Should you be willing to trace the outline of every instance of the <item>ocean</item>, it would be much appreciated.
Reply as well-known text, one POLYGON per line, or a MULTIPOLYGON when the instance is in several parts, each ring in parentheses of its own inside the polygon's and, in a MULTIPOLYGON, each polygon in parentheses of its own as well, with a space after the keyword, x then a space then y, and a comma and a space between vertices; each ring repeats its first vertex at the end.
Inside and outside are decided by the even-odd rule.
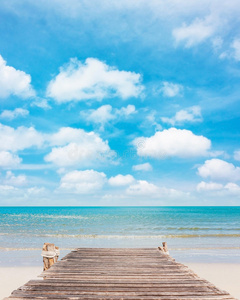
POLYGON ((180 261, 234 262, 240 262, 240 207, 0 207, 0 265, 22 264, 26 263, 26 257, 31 257, 32 263, 40 264, 41 260, 40 252, 43 244, 48 241, 60 247, 62 255, 77 247, 159 247, 164 240, 168 243, 170 254, 180 261))

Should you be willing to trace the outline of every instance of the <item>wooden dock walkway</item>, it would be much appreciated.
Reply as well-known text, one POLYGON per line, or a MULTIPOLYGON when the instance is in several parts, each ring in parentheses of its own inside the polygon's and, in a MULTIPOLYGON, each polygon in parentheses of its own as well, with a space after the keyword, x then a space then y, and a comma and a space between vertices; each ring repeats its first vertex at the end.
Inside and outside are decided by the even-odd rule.
POLYGON ((156 299, 163 300, 179 299, 183 300, 196 299, 214 300, 229 299, 235 299, 226 292, 220 290, 207 281, 200 278, 185 266, 176 262, 169 256, 164 254, 156 248, 106 249, 108 248, 79 248, 69 253, 60 261, 56 263, 49 269, 41 274, 44 280, 32 280, 17 290, 13 292, 9 298, 4 298, 10 300, 41 299, 49 299, 53 300, 66 299, 72 300, 81 299, 156 299))

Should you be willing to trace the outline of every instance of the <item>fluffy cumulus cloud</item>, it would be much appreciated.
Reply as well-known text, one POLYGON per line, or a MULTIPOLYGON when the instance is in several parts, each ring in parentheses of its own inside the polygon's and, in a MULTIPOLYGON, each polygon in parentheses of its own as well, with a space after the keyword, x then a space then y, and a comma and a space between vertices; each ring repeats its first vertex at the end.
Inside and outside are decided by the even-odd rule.
POLYGON ((112 112, 112 106, 110 105, 104 105, 95 110, 90 110, 82 112, 81 113, 82 117, 83 115, 87 121, 95 123, 99 123, 99 124, 103 125, 108 122, 115 119, 116 117, 112 112))
POLYGON ((122 175, 120 174, 114 177, 111 177, 108 181, 111 186, 123 186, 128 185, 134 182, 135 180, 133 176, 128 174, 129 175, 122 175))
POLYGON ((130 185, 126 192, 130 195, 148 196, 150 195, 155 196, 160 193, 160 188, 155 185, 144 180, 139 180, 138 182, 132 185, 130 185))
POLYGON ((24 98, 30 97, 35 95, 35 93, 32 87, 31 86, 31 76, 20 70, 16 70, 14 67, 8 66, 6 62, 0 54, 0 98, 6 98, 10 96, 11 95, 15 95, 24 98))
POLYGON ((136 113, 136 110, 134 105, 128 105, 125 107, 120 108, 122 109, 117 109, 116 112, 117 115, 121 117, 126 117, 132 114, 136 113))
POLYGON ((35 146, 38 147, 42 146, 42 145, 44 141, 44 136, 33 128, 34 127, 27 127, 21 126, 15 129, 12 127, 1 124, 0 125, 0 140, 5 142, 4 143, 0 143, 0 150, 6 151, 10 151, 14 152, 20 150, 21 150, 35 146))
POLYGON ((63 166, 61 167, 70 166, 89 165, 94 162, 100 162, 111 161, 115 156, 115 152, 110 149, 107 141, 102 140, 100 136, 93 132, 87 132, 82 129, 78 129, 67 127, 60 128, 58 132, 46 134, 38 131, 32 127, 27 127, 21 126, 16 129, 12 127, 0 124, 0 140, 5 142, 0 144, 0 167, 6 168, 15 166, 21 162, 21 159, 15 154, 15 152, 33 147, 42 147, 46 148, 51 147, 51 152, 45 156, 45 161, 50 162, 58 166, 63 166))
POLYGON ((25 109, 21 108, 17 108, 13 110, 5 110, 0 114, 0 118, 11 120, 12 120, 18 117, 25 117, 29 115, 29 111, 25 109))
POLYGON ((152 167, 150 163, 146 163, 142 164, 135 165, 131 168, 135 171, 152 171, 152 167))
POLYGON ((165 81, 162 83, 162 87, 160 88, 160 92, 166 97, 173 97, 181 95, 181 94, 183 90, 183 86, 179 84, 169 82, 165 81))
POLYGON ((221 190, 223 187, 223 185, 219 183, 211 182, 205 182, 204 181, 200 182, 197 186, 197 191, 212 191, 221 190))
POLYGON ((240 196, 240 186, 237 184, 232 182, 228 182, 228 183, 224 185, 220 183, 212 182, 207 182, 201 181, 197 186, 197 191, 200 192, 205 192, 209 194, 209 193, 220 196, 230 196, 228 195, 240 196))
POLYGON ((201 108, 198 106, 194 106, 186 109, 181 110, 176 113, 174 117, 171 118, 163 117, 161 119, 164 123, 168 123, 172 125, 173 126, 176 124, 182 124, 186 122, 200 122, 202 121, 201 108))
POLYGON ((101 129, 104 129, 104 125, 108 123, 113 120, 116 121, 128 118, 132 114, 136 113, 136 110, 134 105, 128 105, 119 109, 115 109, 110 105, 103 105, 96 109, 91 109, 84 111, 81 112, 81 116, 87 120, 89 122, 101 125, 101 129))
POLYGON ((16 176, 10 171, 9 170, 6 174, 6 176, 4 182, 5 185, 14 186, 23 186, 27 184, 27 180, 26 176, 22 174, 17 176, 16 176))
POLYGON ((37 97, 36 100, 31 103, 31 107, 32 106, 38 107, 45 110, 48 110, 52 108, 49 104, 47 100, 42 98, 37 97))
POLYGON ((210 178, 211 180, 222 181, 230 181, 235 182, 240 180, 240 167, 237 167, 232 164, 220 159, 212 159, 210 160, 206 160, 204 164, 198 168, 198 173, 201 177, 206 178, 210 178))
POLYGON ((164 187, 159 187, 154 184, 149 182, 145 180, 138 180, 138 181, 129 186, 126 191, 126 195, 141 197, 146 197, 154 199, 162 199, 166 200, 167 198, 171 199, 172 198, 179 198, 183 196, 187 197, 187 194, 181 191, 175 190, 176 189, 171 189, 164 187))
POLYGON ((61 178, 60 187, 59 189, 63 191, 79 193, 80 194, 97 192, 95 191, 100 190, 106 181, 106 175, 102 172, 98 172, 93 170, 89 170, 79 171, 75 170, 66 174, 61 178))
POLYGON ((69 127, 65 127, 60 129, 56 134, 49 136, 49 140, 50 144, 58 147, 53 147, 50 153, 45 156, 45 161, 50 162, 56 165, 61 167, 70 166, 84 166, 89 165, 95 162, 103 162, 107 160, 111 160, 114 156, 115 152, 111 150, 109 146, 107 141, 103 141, 96 133, 92 132, 87 132, 81 129, 77 129, 69 127))
POLYGON ((21 163, 22 159, 17 156, 17 155, 7 151, 0 151, 0 168, 11 168, 15 167, 21 163))
POLYGON ((123 99, 126 99, 130 97, 139 97, 144 88, 141 84, 141 75, 128 71, 121 71, 114 67, 109 66, 100 60, 93 58, 87 58, 84 64, 76 59, 71 59, 69 64, 60 68, 60 72, 49 84, 47 90, 47 96, 53 98, 59 103, 73 101, 80 101, 92 99, 102 100, 104 98, 119 97, 123 99))
POLYGON ((240 195, 240 186, 238 184, 234 183, 233 183, 229 182, 231 183, 226 184, 224 188, 228 190, 230 193, 240 195))
POLYGON ((2 205, 6 205, 13 204, 14 202, 18 204, 25 200, 29 205, 33 205, 33 198, 34 200, 34 204, 35 206, 37 202, 40 205, 45 205, 47 201, 48 203, 49 201, 49 191, 44 188, 45 187, 40 187, 34 186, 29 188, 22 186, 16 186, 4 184, 0 184, 0 202, 2 205))
POLYGON ((18 195, 19 197, 19 189, 15 187, 10 185, 4 185, 6 184, 1 185, 0 183, 0 195, 3 196, 10 198, 13 195, 18 195))
POLYGON ((174 29, 172 33, 175 40, 177 44, 181 42, 184 43, 187 48, 194 46, 203 42, 209 38, 212 37, 216 30, 217 26, 217 20, 215 19, 211 16, 210 16, 203 19, 198 19, 200 18, 195 19, 192 23, 188 25, 184 23, 181 27, 177 28, 174 29))
POLYGON ((140 156, 157 158, 158 159, 163 159, 169 157, 175 157, 186 158, 191 157, 204 156, 208 155, 209 151, 211 147, 211 141, 203 136, 199 136, 194 134, 188 130, 182 130, 174 128, 170 128, 170 129, 157 132, 152 136, 148 138, 144 137, 136 138, 133 142, 137 150, 137 154, 140 156))

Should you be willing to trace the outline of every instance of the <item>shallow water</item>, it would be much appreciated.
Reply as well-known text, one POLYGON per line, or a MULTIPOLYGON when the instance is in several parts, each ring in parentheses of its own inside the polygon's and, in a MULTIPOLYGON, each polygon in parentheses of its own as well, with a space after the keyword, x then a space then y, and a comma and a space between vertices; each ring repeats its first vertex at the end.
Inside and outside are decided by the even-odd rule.
POLYGON ((162 241, 167 241, 170 250, 175 256, 193 261, 200 260, 209 260, 215 262, 219 259, 229 262, 240 261, 240 207, 0 207, 0 249, 2 258, 4 252, 17 250, 39 252, 44 242, 53 242, 62 249, 72 249, 76 247, 158 247, 162 241))

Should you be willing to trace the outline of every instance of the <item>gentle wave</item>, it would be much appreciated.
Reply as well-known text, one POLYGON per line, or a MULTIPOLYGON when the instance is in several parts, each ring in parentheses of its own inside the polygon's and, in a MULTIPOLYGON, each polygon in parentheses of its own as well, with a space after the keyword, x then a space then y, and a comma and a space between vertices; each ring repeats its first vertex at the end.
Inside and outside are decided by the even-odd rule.
POLYGON ((49 219, 89 219, 89 217, 79 215, 73 216, 75 215, 53 215, 35 214, 8 214, 7 217, 18 217, 23 218, 21 217, 27 218, 31 217, 32 218, 39 218, 44 219, 42 218, 49 219))
MULTIPOLYGON (((5 247, 0 247, 0 251, 42 251, 42 248, 21 248, 5 247)), ((61 251, 69 250, 70 251, 74 250, 76 248, 61 248, 61 251)))
MULTIPOLYGON (((103 220, 111 218, 111 217, 115 219, 120 216, 112 216, 96 215, 92 216, 72 215, 68 215, 38 214, 25 213, 21 214, 8 214, 4 216, 7 217, 19 218, 19 222, 22 222, 21 218, 28 218, 28 220, 33 219, 41 219, 41 222, 43 219, 52 220, 66 220, 64 219, 71 220, 86 220, 93 221, 97 219, 101 219, 103 220)), ((225 231, 223 232, 230 231, 240 231, 240 227, 229 227, 231 228, 223 227, 199 227, 201 226, 192 227, 190 226, 174 227, 159 226, 154 228, 157 230, 167 230, 172 231, 170 230, 181 231, 190 231, 188 232, 195 231, 225 231)), ((11 227, 24 226, 24 224, 18 223, 13 224, 9 224, 5 221, 4 224, 0 224, 1 227, 11 227)))
POLYGON ((221 230, 228 231, 240 231, 240 228, 229 228, 217 227, 219 228, 211 227, 168 227, 165 229, 169 230, 173 230, 186 231, 184 230, 189 231, 199 231, 203 230, 212 231, 216 230, 217 231, 223 231, 221 230))
POLYGON ((93 239, 152 239, 173 238, 186 238, 205 237, 240 237, 240 234, 194 234, 174 235, 105 235, 91 234, 87 235, 81 234, 74 235, 62 234, 41 234, 39 235, 35 235, 33 236, 49 237, 68 238, 72 238, 93 239))
POLYGON ((0 233, 0 235, 7 236, 15 236, 36 237, 42 237, 63 238, 68 238, 89 239, 152 239, 173 238, 194 238, 199 237, 197 238, 206 237, 210 237, 214 238, 214 237, 218 238, 225 237, 240 237, 240 234, 228 234, 223 233, 217 234, 219 233, 211 234, 206 233, 202 234, 173 234, 151 235, 111 235, 89 234, 67 234, 51 233, 53 234, 45 233, 41 233, 37 234, 35 233, 21 232, 17 233, 11 232, 9 233, 0 233))

